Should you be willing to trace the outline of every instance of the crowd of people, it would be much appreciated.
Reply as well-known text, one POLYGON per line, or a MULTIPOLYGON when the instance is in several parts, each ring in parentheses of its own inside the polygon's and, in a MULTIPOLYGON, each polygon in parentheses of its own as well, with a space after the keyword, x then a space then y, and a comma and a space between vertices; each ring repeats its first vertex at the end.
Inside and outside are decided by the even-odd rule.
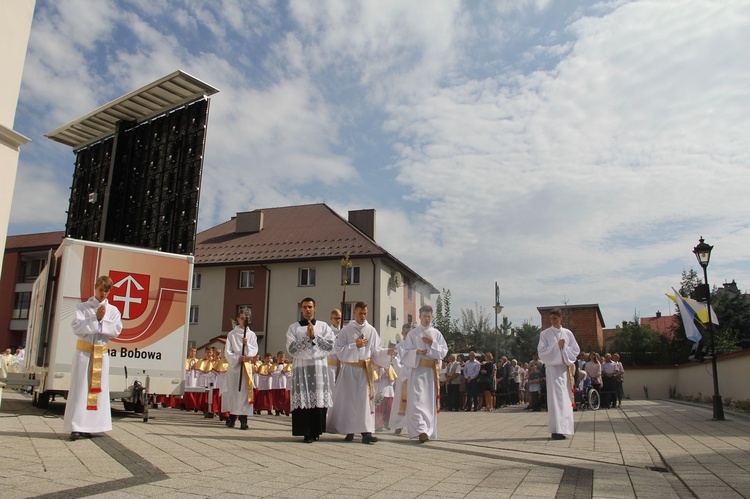
MULTIPOLYGON (((535 351, 529 361, 523 362, 503 356, 495 363, 492 352, 477 355, 474 351, 467 354, 451 354, 443 361, 440 373, 441 396, 444 401, 444 410, 453 411, 491 411, 507 406, 526 405, 526 410, 539 411, 546 407, 546 368, 535 351)), ((606 353, 603 358, 598 352, 579 353, 573 370, 576 383, 575 389, 579 393, 589 386, 598 390, 601 395, 602 407, 607 408, 621 407, 623 396, 624 369, 619 354, 606 353)))
POLYGON ((16 348, 13 354, 13 348, 7 347, 0 355, 0 378, 6 378, 9 373, 18 373, 22 372, 24 361, 24 354, 25 350, 21 347, 16 348))

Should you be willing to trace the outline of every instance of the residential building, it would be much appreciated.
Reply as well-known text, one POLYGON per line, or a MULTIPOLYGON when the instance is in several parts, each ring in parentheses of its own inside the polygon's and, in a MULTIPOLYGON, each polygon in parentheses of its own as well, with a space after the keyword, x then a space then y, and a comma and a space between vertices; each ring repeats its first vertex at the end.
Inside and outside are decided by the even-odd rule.
POLYGON ((598 304, 586 304, 582 305, 548 306, 537 308, 541 316, 541 328, 543 330, 551 326, 549 315, 550 311, 556 308, 560 308, 563 315, 563 327, 570 329, 574 334, 579 345, 583 351, 597 350, 601 350, 604 344, 603 329, 605 325, 601 311, 598 304))
POLYGON ((61 243, 64 235, 64 231, 11 236, 7 237, 0 280, 0 349, 24 344, 27 327, 32 286, 35 280, 48 261, 50 249, 53 253, 61 243))
POLYGON ((195 255, 195 269, 191 299, 190 342, 195 345, 203 345, 231 329, 231 321, 241 308, 251 310, 250 326, 258 337, 260 353, 285 350, 285 335, 290 323, 300 319, 298 303, 308 295, 316 300, 318 319, 328 322, 331 309, 343 307, 344 320, 349 321, 354 304, 360 300, 368 303, 368 321, 379 331, 383 345, 399 342, 402 323, 417 320, 417 310, 421 305, 430 303, 430 296, 439 293, 435 287, 375 242, 375 210, 350 211, 346 220, 324 204, 271 208, 239 213, 228 221, 198 234, 195 255), (343 284, 345 255, 349 256, 345 290, 343 284))

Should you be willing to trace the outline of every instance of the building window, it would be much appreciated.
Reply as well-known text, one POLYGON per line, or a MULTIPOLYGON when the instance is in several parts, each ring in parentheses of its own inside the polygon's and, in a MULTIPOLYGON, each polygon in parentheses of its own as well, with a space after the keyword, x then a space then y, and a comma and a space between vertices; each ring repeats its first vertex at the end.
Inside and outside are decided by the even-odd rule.
POLYGON ((33 283, 39 275, 46 265, 46 258, 36 258, 38 259, 24 260, 21 263, 18 282, 27 283, 33 283))
POLYGON ((240 271, 239 278, 239 288, 243 289, 252 288, 254 287, 254 271, 248 270, 240 271))
POLYGON ((313 268, 299 268, 299 286, 315 286, 316 276, 316 270, 313 268))
POLYGON ((408 300, 413 300, 413 289, 411 285, 407 283, 406 285, 407 291, 407 296, 408 300))
POLYGON ((252 305, 238 305, 237 308, 237 316, 243 314, 249 317, 249 319, 248 323, 252 323, 252 305))
POLYGON ((12 315, 12 319, 28 319, 30 304, 31 292, 17 292, 15 294, 13 311, 12 315))
POLYGON ((411 326, 412 323, 413 325, 413 316, 412 314, 408 314, 408 318, 407 323, 411 326))
POLYGON ((392 327, 396 327, 398 318, 397 317, 397 310, 395 307, 391 307, 390 310, 389 322, 392 327))
POLYGON ((352 320, 353 303, 345 303, 344 305, 344 309, 342 312, 342 327, 348 322, 352 320))
POLYGON ((194 324, 198 323, 199 315, 199 306, 195 305, 194 305, 190 307, 189 323, 194 324))
POLYGON ((200 273, 194 272, 193 277, 192 288, 193 290, 197 290, 201 288, 201 275, 200 273))
POLYGON ((353 267, 347 268, 346 274, 347 284, 353 285, 360 284, 360 266, 355 266, 353 267))

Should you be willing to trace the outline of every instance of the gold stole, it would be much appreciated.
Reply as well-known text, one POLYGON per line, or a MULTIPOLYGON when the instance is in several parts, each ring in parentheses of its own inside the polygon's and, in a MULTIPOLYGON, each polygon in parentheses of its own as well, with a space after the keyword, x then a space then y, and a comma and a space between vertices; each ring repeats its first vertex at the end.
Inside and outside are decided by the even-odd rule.
POLYGON ((408 387, 408 379, 403 381, 401 397, 398 414, 402 416, 405 415, 406 407, 407 403, 408 387))
POLYGON ((253 404, 254 400, 254 392, 253 394, 254 385, 252 375, 253 368, 255 367, 250 361, 246 361, 242 363, 242 371, 244 374, 246 383, 247 391, 247 398, 249 404, 253 404))
POLYGON ((87 398, 87 410, 98 410, 98 396, 102 391, 101 385, 103 370, 103 356, 107 351, 107 345, 95 345, 80 339, 77 342, 76 349, 91 354, 89 365, 89 386, 87 398))
POLYGON ((203 359, 197 362, 197 369, 205 374, 208 374, 211 370, 213 366, 214 362, 207 359, 203 359))
POLYGON ((419 367, 430 368, 434 370, 436 394, 437 413, 440 413, 440 393, 439 370, 439 361, 432 359, 428 359, 422 358, 419 363, 419 367))
POLYGON ((227 370, 229 366, 229 361, 225 358, 221 358, 221 359, 215 362, 212 367, 212 370, 216 372, 217 373, 226 373, 227 370))
POLYGON ((569 379, 569 383, 571 387, 572 397, 572 407, 576 409, 575 392, 575 364, 569 365, 567 367, 569 379))
POLYGON ((359 367, 364 369, 368 384, 369 400, 371 413, 374 413, 374 406, 373 402, 374 394, 374 383, 379 380, 378 370, 377 365, 372 362, 371 359, 367 359, 354 362, 345 362, 345 364, 355 367, 359 367))
POLYGON ((389 381, 394 382, 397 378, 398 377, 392 365, 389 365, 388 369, 386 370, 385 374, 389 381))

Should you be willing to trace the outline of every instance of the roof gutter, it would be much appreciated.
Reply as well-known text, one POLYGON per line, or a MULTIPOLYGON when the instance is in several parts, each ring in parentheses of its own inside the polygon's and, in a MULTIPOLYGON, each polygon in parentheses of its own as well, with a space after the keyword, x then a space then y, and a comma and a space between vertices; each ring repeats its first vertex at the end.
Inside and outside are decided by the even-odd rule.
POLYGON ((269 322, 270 316, 270 297, 271 275, 271 269, 264 265, 260 266, 265 269, 267 273, 266 282, 265 310, 264 325, 265 334, 264 337, 264 345, 265 347, 263 351, 264 355, 267 350, 268 342, 268 338, 270 334, 269 322))

